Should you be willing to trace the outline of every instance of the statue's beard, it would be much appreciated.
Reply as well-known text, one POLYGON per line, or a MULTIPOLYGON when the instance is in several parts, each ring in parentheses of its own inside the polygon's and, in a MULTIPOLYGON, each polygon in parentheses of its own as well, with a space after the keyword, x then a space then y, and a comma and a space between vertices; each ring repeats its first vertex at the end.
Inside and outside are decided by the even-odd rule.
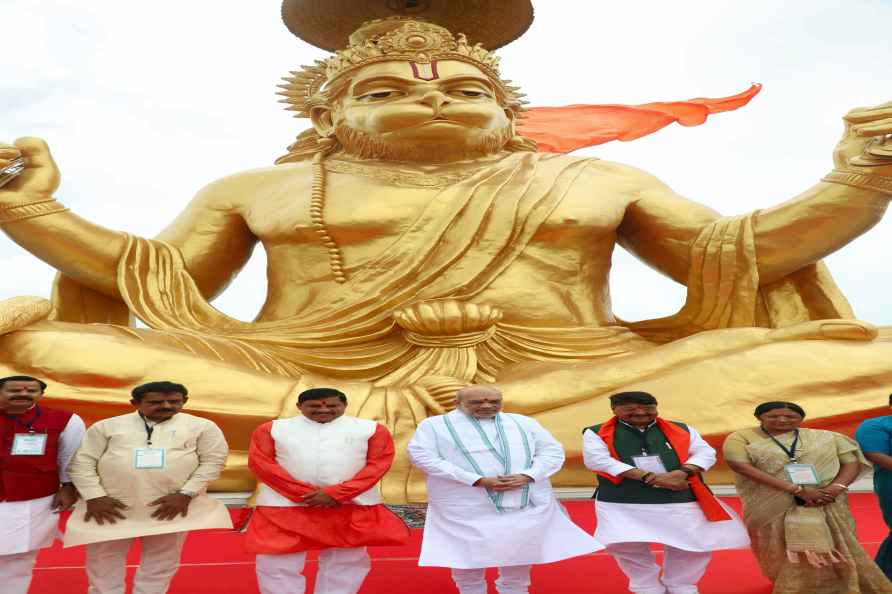
POLYGON ((497 153, 503 149, 513 135, 512 127, 506 126, 484 136, 470 137, 459 142, 447 143, 415 143, 403 141, 394 141, 354 129, 344 124, 339 124, 336 129, 335 135, 342 147, 347 153, 360 158, 381 160, 441 163, 476 158, 497 153))

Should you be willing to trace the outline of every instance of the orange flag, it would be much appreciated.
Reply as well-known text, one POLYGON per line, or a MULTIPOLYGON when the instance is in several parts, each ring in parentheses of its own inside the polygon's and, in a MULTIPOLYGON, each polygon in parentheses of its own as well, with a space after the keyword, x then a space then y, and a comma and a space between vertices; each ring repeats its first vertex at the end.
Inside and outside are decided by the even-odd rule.
POLYGON ((710 114, 735 110, 747 104, 762 88, 760 84, 753 84, 750 88, 739 94, 722 98, 700 98, 676 102, 658 102, 639 105, 572 105, 561 107, 534 107, 527 110, 519 125, 519 133, 539 143, 539 151, 563 153, 616 140, 630 141, 652 133, 674 122, 687 126, 695 126, 704 123, 710 114))

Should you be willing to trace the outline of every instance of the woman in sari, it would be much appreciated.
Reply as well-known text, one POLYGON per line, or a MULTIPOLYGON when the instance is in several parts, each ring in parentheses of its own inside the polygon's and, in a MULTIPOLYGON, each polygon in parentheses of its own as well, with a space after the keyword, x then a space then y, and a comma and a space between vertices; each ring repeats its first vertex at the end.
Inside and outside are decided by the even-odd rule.
POLYGON ((735 474, 735 482, 744 507, 744 521, 750 534, 753 550, 764 574, 774 582, 773 594, 892 594, 892 585, 858 543, 855 531, 855 523, 847 503, 847 488, 869 465, 852 439, 834 432, 799 427, 805 417, 805 410, 792 402, 768 402, 758 406, 754 412, 761 426, 732 433, 724 443, 724 458, 735 474))

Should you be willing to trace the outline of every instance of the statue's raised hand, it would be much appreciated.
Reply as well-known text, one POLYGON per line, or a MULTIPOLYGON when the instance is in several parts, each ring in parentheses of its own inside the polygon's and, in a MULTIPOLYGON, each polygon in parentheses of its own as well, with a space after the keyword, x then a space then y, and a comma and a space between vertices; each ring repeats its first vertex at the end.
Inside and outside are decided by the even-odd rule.
POLYGON ((26 162, 24 171, 10 181, 0 189, 0 206, 51 198, 54 193, 58 188, 60 181, 60 172, 51 155, 48 145, 44 140, 37 138, 20 138, 12 145, 0 143, 0 170, 4 169, 17 159, 24 158, 26 162))
POLYGON ((845 132, 834 153, 834 161, 836 169, 851 171, 863 174, 892 177, 892 101, 875 107, 855 108, 844 117, 845 132))

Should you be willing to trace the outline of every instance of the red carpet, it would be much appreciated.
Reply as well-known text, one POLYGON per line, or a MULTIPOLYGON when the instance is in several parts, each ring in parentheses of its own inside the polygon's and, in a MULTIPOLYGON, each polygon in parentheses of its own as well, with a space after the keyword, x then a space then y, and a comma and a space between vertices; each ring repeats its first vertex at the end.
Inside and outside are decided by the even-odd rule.
MULTIPOLYGON (((169 592, 175 594, 257 594, 252 557, 241 551, 241 534, 225 531, 206 531, 191 534, 186 543, 182 565, 169 592)), ((412 543, 403 547, 372 549, 373 568, 360 594, 452 594, 456 592, 446 569, 417 567, 416 561, 422 535, 414 530, 412 543)), ((532 594, 608 594, 628 592, 625 578, 608 555, 600 553, 534 568, 532 594)), ((723 551, 716 554, 700 587, 702 594, 770 594, 770 583, 761 576, 754 558, 749 551, 723 551)), ((63 551, 58 543, 54 547, 41 553, 30 594, 78 594, 86 592, 87 582, 83 571, 84 553, 81 547, 63 551)), ((870 494, 854 494, 851 499, 860 539, 869 553, 873 554, 887 533, 874 497, 870 494)), ((575 521, 586 530, 593 530, 595 521, 591 501, 573 501, 564 503, 575 521)), ((307 572, 312 585, 315 564, 311 557, 307 572)), ((729 497, 728 502, 736 507, 738 501, 729 497)), ((138 557, 132 552, 130 562, 135 563, 138 557)))

